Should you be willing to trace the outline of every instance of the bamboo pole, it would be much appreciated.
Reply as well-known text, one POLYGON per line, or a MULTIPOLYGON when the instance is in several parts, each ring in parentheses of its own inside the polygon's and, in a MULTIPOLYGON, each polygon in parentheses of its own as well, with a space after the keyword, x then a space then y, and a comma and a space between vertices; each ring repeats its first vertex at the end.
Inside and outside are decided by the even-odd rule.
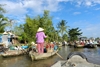
POLYGON ((64 58, 59 54, 56 52, 57 55, 62 59, 64 58))

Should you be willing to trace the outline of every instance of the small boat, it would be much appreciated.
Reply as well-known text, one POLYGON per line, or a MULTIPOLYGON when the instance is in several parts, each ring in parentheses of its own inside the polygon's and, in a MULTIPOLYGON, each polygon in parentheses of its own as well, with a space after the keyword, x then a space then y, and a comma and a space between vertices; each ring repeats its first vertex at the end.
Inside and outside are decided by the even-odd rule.
POLYGON ((4 52, 0 52, 0 57, 1 57, 4 52))
POLYGON ((61 60, 57 62, 50 66, 53 67, 100 67, 100 65, 88 62, 88 61, 85 55, 81 53, 77 52, 76 53, 72 53, 68 55, 67 60, 61 60))
POLYGON ((0 45, 4 45, 5 44, 0 42, 0 45))
POLYGON ((100 43, 97 43, 99 44, 97 44, 95 45, 100 46, 100 43))
POLYGON ((75 46, 75 43, 74 42, 70 42, 69 41, 68 46, 73 47, 75 46))
POLYGON ((3 53, 9 49, 7 47, 6 49, 3 45, 3 43, 0 43, 0 57, 2 52, 3 53))
POLYGON ((27 49, 24 49, 20 50, 9 50, 1 54, 2 57, 9 57, 22 55, 27 53, 27 49))
POLYGON ((54 50, 53 52, 41 53, 41 54, 31 51, 29 53, 30 58, 31 56, 32 61, 35 60, 47 59, 48 58, 54 55, 58 52, 58 50, 54 50))
POLYGON ((83 48, 85 46, 83 45, 76 45, 73 47, 78 48, 83 48))
POLYGON ((96 48, 98 46, 95 44, 88 44, 83 47, 87 48, 96 48))
POLYGON ((59 44, 58 47, 62 47, 62 44, 59 44))

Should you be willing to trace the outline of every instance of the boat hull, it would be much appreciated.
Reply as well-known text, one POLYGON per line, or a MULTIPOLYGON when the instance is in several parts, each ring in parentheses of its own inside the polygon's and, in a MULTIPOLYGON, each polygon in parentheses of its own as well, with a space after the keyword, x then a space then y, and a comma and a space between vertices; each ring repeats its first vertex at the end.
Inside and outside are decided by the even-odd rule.
POLYGON ((9 50, 4 53, 0 55, 3 57, 8 57, 17 56, 21 55, 26 54, 27 50, 9 50))
POLYGON ((73 47, 78 48, 83 48, 85 46, 83 45, 76 45, 73 47))
POLYGON ((58 50, 56 51, 45 53, 39 54, 32 51, 29 52, 29 56, 31 57, 32 61, 35 60, 47 59, 48 58, 54 55, 58 52, 58 50))

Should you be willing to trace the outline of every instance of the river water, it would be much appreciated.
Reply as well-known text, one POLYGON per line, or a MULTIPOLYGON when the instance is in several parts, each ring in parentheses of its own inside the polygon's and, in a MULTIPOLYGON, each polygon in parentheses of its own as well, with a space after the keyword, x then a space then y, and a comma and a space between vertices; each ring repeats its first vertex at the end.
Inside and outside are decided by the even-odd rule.
MULTIPOLYGON (((14 57, 4 58, 0 57, 0 67, 50 67, 50 65, 51 65, 58 61, 59 60, 63 60, 57 55, 55 55, 47 59, 43 60, 35 61, 31 61, 30 57, 27 56, 29 55, 22 55, 24 56, 20 56, 14 57)), ((88 57, 89 62, 93 63, 100 64, 100 47, 94 48, 88 49, 90 48, 76 48, 65 46, 66 47, 61 47, 59 52, 58 53, 65 59, 66 59, 69 53, 72 52, 81 52, 86 55, 87 59, 88 57)))

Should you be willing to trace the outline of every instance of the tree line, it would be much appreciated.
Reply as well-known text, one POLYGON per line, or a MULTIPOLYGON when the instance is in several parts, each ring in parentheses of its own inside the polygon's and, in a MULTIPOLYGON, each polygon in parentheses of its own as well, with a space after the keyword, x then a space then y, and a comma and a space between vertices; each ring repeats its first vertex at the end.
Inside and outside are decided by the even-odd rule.
POLYGON ((80 27, 70 29, 70 26, 67 25, 68 21, 67 23, 66 20, 63 20, 59 21, 56 27, 56 29, 53 25, 53 20, 52 22, 53 17, 49 15, 49 11, 48 10, 44 10, 44 12, 42 16, 38 15, 35 17, 31 17, 27 15, 26 14, 25 23, 23 24, 21 24, 18 26, 19 25, 13 26, 12 23, 13 21, 10 19, 6 17, 5 18, 3 14, 6 12, 2 6, 4 5, 0 5, 0 33, 3 33, 5 31, 5 27, 11 26, 10 27, 11 29, 10 30, 17 35, 18 35, 18 40, 21 41, 23 40, 25 44, 27 42, 29 43, 33 41, 35 42, 36 39, 35 38, 36 33, 38 28, 40 27, 44 28, 44 30, 45 34, 49 37, 47 38, 46 39, 47 42, 51 41, 49 42, 54 41, 58 41, 56 42, 67 40, 65 41, 72 40, 70 41, 78 40, 78 37, 82 35, 81 29, 78 28, 80 27), (12 29, 12 25, 13 27, 12 29))

